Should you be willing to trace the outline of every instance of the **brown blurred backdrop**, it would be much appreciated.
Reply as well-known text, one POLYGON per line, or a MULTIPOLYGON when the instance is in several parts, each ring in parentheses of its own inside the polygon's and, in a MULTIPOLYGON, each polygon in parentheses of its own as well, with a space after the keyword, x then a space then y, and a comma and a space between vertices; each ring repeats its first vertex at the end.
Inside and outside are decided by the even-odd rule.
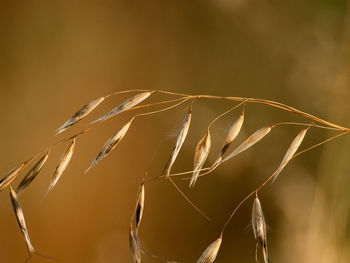
MULTIPOLYGON (((1 124, 0 171, 4 175, 15 166, 59 139, 79 131, 90 121, 103 114, 129 96, 123 95, 110 98, 90 116, 63 135, 53 137, 54 131, 80 107, 93 98, 121 90, 138 89, 159 89, 183 93, 254 97, 276 100, 345 126, 350 126, 349 52, 350 28, 350 4, 342 0, 277 1, 269 0, 133 1, 0 1, 0 120, 1 124)), ((183 117, 185 106, 175 110, 138 119, 114 152, 83 177, 84 172, 105 140, 130 118, 130 113, 121 115, 100 125, 79 139, 71 163, 51 193, 42 200, 58 160, 67 145, 57 146, 39 177, 22 196, 21 200, 33 244, 42 253, 59 258, 64 262, 129 262, 128 228, 135 201, 138 184, 147 168, 154 177, 162 170, 174 143, 176 130, 183 117), (152 162, 154 152, 158 153, 152 162)), ((260 198, 270 229, 268 234, 271 262, 350 262, 349 217, 350 199, 348 191, 350 184, 350 139, 344 137, 324 147, 316 149, 293 161, 283 172, 274 185, 269 184, 261 193, 260 198)), ((194 189, 189 192, 187 183, 177 181, 181 187, 214 221, 208 222, 195 212, 167 182, 160 180, 146 187, 146 206, 140 234, 144 248, 162 257, 187 262, 195 262, 207 245, 215 240, 226 218, 241 199, 268 177, 277 166, 292 139, 301 128, 284 126, 275 130, 257 146, 224 165, 211 175, 199 181, 194 189)), ((254 262, 255 243, 250 227, 251 199, 239 211, 228 227, 216 262, 254 262)), ((232 103, 204 100, 194 104, 192 127, 174 169, 182 171, 191 169, 196 142, 202 137, 208 122, 230 107, 232 103)), ((1 198, 0 221, 1 231, 0 244, 1 262, 23 262, 27 254, 8 196, 8 189, 0 193, 1 198)), ((299 117, 260 105, 247 105, 244 129, 236 144, 261 126, 287 120, 306 121, 299 117)), ((219 121, 213 128, 213 153, 208 158, 213 162, 229 124, 239 115, 237 110, 219 121)), ((303 144, 303 149, 336 133, 311 129, 303 144)), ((31 262, 48 262, 36 256, 31 262)), ((145 256, 142 262, 156 262, 145 256)), ((156 95, 151 101, 164 98, 156 95)))

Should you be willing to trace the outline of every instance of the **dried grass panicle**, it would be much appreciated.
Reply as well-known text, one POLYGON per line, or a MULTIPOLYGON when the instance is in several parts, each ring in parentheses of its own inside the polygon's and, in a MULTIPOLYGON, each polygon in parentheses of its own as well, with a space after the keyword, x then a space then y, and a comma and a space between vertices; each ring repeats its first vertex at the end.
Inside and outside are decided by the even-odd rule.
POLYGON ((126 134, 134 118, 132 118, 129 122, 125 124, 122 128, 109 138, 102 147, 99 152, 95 158, 91 163, 89 167, 85 172, 85 174, 93 167, 97 164, 109 154, 119 143, 124 137, 126 134))
POLYGON ((267 239, 266 224, 264 216, 259 198, 258 199, 257 195, 253 203, 252 214, 252 225, 254 236, 255 239, 257 244, 256 243, 255 258, 258 263, 257 252, 257 250, 259 246, 262 250, 263 255, 264 259, 264 262, 267 263, 269 262, 268 252, 267 245, 267 239))
POLYGON ((261 128, 255 132, 250 136, 239 146, 232 152, 221 161, 221 163, 225 162, 242 152, 248 149, 264 138, 271 130, 272 126, 269 126, 261 128))
POLYGON ((135 225, 136 233, 138 233, 139 226, 141 222, 143 214, 145 197, 145 186, 143 182, 139 187, 137 197, 137 202, 135 212, 135 225))
POLYGON ((223 157, 223 156, 231 144, 238 135, 242 127, 244 121, 244 117, 245 117, 243 110, 241 114, 239 117, 231 126, 226 136, 226 138, 220 152, 219 156, 215 162, 213 166, 215 166, 220 163, 223 157))
POLYGON ((18 196, 11 186, 10 187, 10 196, 11 200, 14 210, 18 224, 26 242, 27 248, 29 252, 30 255, 34 253, 36 251, 35 250, 31 242, 30 238, 26 224, 22 208, 20 204, 18 196))
POLYGON ((216 258, 220 247, 222 242, 222 237, 219 237, 219 238, 209 245, 196 262, 197 263, 210 263, 214 262, 216 258))
POLYGON ((211 137, 209 127, 204 137, 199 141, 196 147, 194 161, 194 165, 192 178, 191 178, 189 186, 190 188, 193 187, 204 164, 208 156, 210 150, 211 144, 211 137))
MULTIPOLYGON (((216 117, 209 126, 205 135, 196 145, 193 170, 181 173, 177 175, 192 174, 190 187, 194 186, 198 177, 211 172, 219 165, 251 147, 260 141, 271 131, 272 127, 281 126, 281 124, 310 126, 311 124, 286 122, 261 128, 255 132, 229 154, 225 157, 228 149, 241 130, 245 117, 243 112, 230 128, 217 159, 211 167, 203 168, 211 148, 211 136, 209 129, 215 121, 243 104, 253 103, 262 104, 299 115, 306 119, 323 125, 314 124, 314 128, 334 130, 340 133, 314 145, 300 152, 296 153, 306 134, 307 129, 302 130, 292 142, 282 160, 275 174, 273 174, 253 191, 245 196, 237 205, 223 225, 220 237, 208 246, 197 261, 197 263, 214 263, 222 242, 222 236, 228 224, 239 208, 254 195, 256 195, 253 205, 252 214, 252 224, 256 246, 256 261, 258 248, 261 248, 265 263, 269 262, 267 246, 266 227, 265 219, 257 193, 271 180, 275 180, 278 175, 291 160, 297 156, 331 141, 337 138, 350 133, 350 129, 321 119, 317 117, 281 103, 267 100, 237 97, 226 97, 206 95, 191 95, 162 91, 156 91, 169 96, 176 96, 176 99, 158 101, 146 105, 136 106, 150 96, 154 91, 138 90, 140 93, 128 99, 112 110, 90 124, 101 122, 123 112, 133 109, 144 109, 172 102, 178 103, 158 110, 143 112, 136 115, 117 132, 106 141, 86 172, 93 167, 109 154, 125 136, 130 127, 133 120, 138 117, 156 114, 173 109, 188 101, 192 101, 191 108, 183 120, 172 152, 162 173, 191 205, 195 209, 209 220, 207 216, 196 206, 191 201, 172 180, 170 173, 184 143, 188 133, 191 121, 193 103, 203 98, 208 99, 223 99, 230 102, 240 102, 236 106, 216 117), (199 171, 207 171, 201 175, 199 171)), ((163 177, 159 176, 154 179, 148 181, 144 179, 138 191, 136 205, 129 229, 129 242, 132 263, 141 263, 141 253, 147 254, 158 261, 171 262, 175 261, 165 260, 146 251, 142 250, 138 234, 143 214, 145 194, 145 185, 163 177)), ((15 191, 10 186, 10 194, 17 220, 27 245, 30 254, 35 253, 40 255, 32 246, 18 197, 35 178, 44 166, 49 155, 49 151, 30 169, 15 191)), ((53 188, 69 164, 73 154, 77 137, 85 134, 96 126, 91 124, 88 128, 68 138, 62 140, 50 146, 50 149, 71 139, 71 143, 63 155, 55 171, 46 194, 53 188)), ((135 92, 134 90, 114 93, 91 101, 79 110, 57 130, 57 134, 62 132, 76 123, 89 114, 109 96, 124 93, 135 92)), ((29 161, 23 163, 12 170, 0 180, 0 191, 11 184, 16 177, 34 158, 29 161)))
POLYGON ((136 233, 133 230, 131 226, 130 225, 129 234, 129 246, 131 258, 131 262, 134 263, 141 263, 141 250, 138 237, 136 233))
POLYGON ((167 179, 169 177, 171 170, 172 167, 178 155, 185 140, 190 126, 192 113, 192 109, 191 108, 185 117, 181 125, 180 131, 177 137, 176 143, 174 147, 173 151, 168 161, 165 166, 163 174, 165 173, 167 179))
POLYGON ((298 134, 294 139, 290 145, 286 153, 283 158, 282 162, 280 164, 276 172, 272 181, 273 182, 275 181, 277 177, 280 173, 293 157, 296 152, 301 144, 309 128, 306 128, 301 131, 298 134))
POLYGON ((105 98, 106 97, 100 97, 93 100, 86 104, 82 107, 75 113, 74 113, 72 117, 65 122, 58 130, 57 128, 56 134, 58 134, 64 131, 68 128, 75 124, 85 117, 90 113, 101 103, 102 103, 105 98))
POLYGON ((26 175, 19 184, 16 190, 17 195, 20 196, 26 187, 30 186, 29 185, 36 177, 38 175, 45 164, 49 156, 51 149, 51 147, 46 154, 40 158, 38 162, 28 171, 26 175))
POLYGON ((24 162, 20 164, 7 173, 1 180, 0 178, 0 191, 1 191, 11 184, 11 183, 24 168, 25 167, 27 163, 25 162, 24 162))
POLYGON ((146 99, 154 92, 151 91, 147 91, 149 92, 145 92, 135 95, 134 97, 130 98, 112 110, 96 120, 90 123, 92 124, 106 120, 112 117, 125 111, 130 109, 140 103, 146 99))
POLYGON ((71 159, 74 152, 76 141, 76 140, 74 137, 71 143, 68 147, 64 154, 63 154, 59 163, 57 166, 50 183, 47 191, 44 197, 48 196, 47 195, 53 188, 56 184, 67 167, 71 159))

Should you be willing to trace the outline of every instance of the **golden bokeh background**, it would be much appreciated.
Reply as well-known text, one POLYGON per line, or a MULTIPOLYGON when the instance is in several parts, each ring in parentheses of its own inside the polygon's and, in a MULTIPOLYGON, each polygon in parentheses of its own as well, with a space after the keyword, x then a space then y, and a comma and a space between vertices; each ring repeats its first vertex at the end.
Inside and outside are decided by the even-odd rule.
MULTIPOLYGON (((169 1, 34 1, 1 1, 0 8, 0 116, 1 127, 0 170, 3 175, 18 164, 55 142, 83 129, 87 124, 128 98, 127 94, 110 97, 90 116, 62 135, 54 137, 54 131, 80 107, 93 98, 121 90, 142 89, 157 89, 183 93, 262 98, 279 101, 344 126, 350 127, 350 90, 349 86, 350 52, 350 2, 343 0, 276 1, 238 0, 169 1)), ((51 193, 43 199, 51 177, 66 144, 55 148, 42 172, 20 198, 33 244, 40 252, 70 263, 129 262, 128 228, 135 203, 137 188, 147 168, 153 178, 160 173, 171 152, 186 105, 175 110, 137 119, 124 139, 111 154, 87 174, 83 174, 105 140, 131 118, 132 112, 125 113, 105 122, 78 139, 75 153, 69 166, 51 193)), ((274 184, 270 184, 261 192, 260 197, 269 228, 268 238, 271 262, 350 262, 350 199, 348 190, 350 185, 350 140, 345 136, 292 161, 274 184)), ((192 200, 213 219, 209 223, 189 206, 167 181, 159 180, 146 186, 145 212, 140 232, 143 247, 158 256, 183 262, 195 262, 204 249, 216 238, 227 217, 243 197, 264 181, 278 165, 290 142, 301 127, 281 126, 252 149, 238 156, 198 182, 195 188, 189 192, 187 182, 176 181, 192 200)), ((249 226, 252 200, 249 200, 238 212, 228 226, 216 262, 254 262, 255 241, 249 226)), ((220 100, 198 100, 193 107, 193 119, 188 137, 174 168, 178 171, 191 170, 194 150, 210 121, 234 104, 220 100)), ((27 256, 25 244, 17 224, 6 189, 1 192, 0 237, 1 263, 23 262, 27 256)), ((249 104, 246 108, 246 121, 242 132, 235 145, 261 126, 284 121, 308 121, 298 116, 265 106, 249 104)), ((213 127, 213 150, 208 160, 213 162, 229 125, 240 114, 238 109, 220 120, 213 127)), ((305 148, 335 134, 331 131, 311 129, 301 147, 305 148)), ((148 101, 155 101, 171 97, 154 95, 148 101)), ((49 262, 35 255, 31 262, 49 262)), ((157 262, 145 255, 142 262, 157 262)))

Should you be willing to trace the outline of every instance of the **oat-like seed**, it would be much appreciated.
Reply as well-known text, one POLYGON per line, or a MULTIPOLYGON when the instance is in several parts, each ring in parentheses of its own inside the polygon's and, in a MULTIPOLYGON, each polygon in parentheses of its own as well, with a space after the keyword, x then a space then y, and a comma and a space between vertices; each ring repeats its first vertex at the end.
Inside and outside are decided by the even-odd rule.
POLYGON ((252 214, 252 226, 255 240, 257 242, 255 254, 256 260, 258 263, 257 256, 257 248, 260 246, 262 249, 264 260, 265 263, 269 262, 267 246, 267 240, 266 225, 264 216, 260 202, 258 198, 259 197, 256 197, 253 203, 252 214))
POLYGON ((275 181, 277 177, 280 173, 293 157, 296 152, 301 144, 305 136, 307 131, 310 128, 306 128, 301 131, 298 134, 294 139, 288 149, 285 155, 276 172, 272 181, 273 182, 275 181))
POLYGON ((0 180, 0 191, 7 187, 17 176, 23 169, 25 167, 26 163, 21 163, 21 164, 14 168, 6 175, 0 180))
POLYGON ((219 238, 209 245, 196 262, 197 263, 211 263, 215 261, 217 255, 222 242, 222 238, 220 236, 219 238))
POLYGON ((53 188, 60 178, 63 173, 67 167, 71 159, 74 152, 76 140, 74 137, 71 143, 64 154, 63 154, 59 163, 54 173, 47 191, 44 197, 48 196, 47 195, 53 188))
POLYGON ((130 98, 112 110, 96 120, 90 123, 92 124, 106 120, 112 117, 129 109, 135 106, 143 101, 149 97, 153 92, 145 92, 138 94, 131 98, 130 98))
POLYGON ((271 130, 271 126, 267 126, 260 129, 255 132, 250 136, 239 146, 232 152, 226 157, 220 162, 222 163, 232 158, 242 152, 248 149, 264 138, 271 130))
POLYGON ((34 166, 30 169, 26 175, 22 180, 16 189, 16 192, 19 197, 21 194, 28 185, 34 180, 41 170, 45 164, 48 158, 51 148, 50 149, 34 166))
POLYGON ((132 118, 128 123, 124 125, 121 129, 109 138, 102 147, 97 155, 90 165, 88 169, 85 172, 85 174, 93 167, 108 155, 119 143, 123 138, 127 132, 134 118, 132 118))
POLYGON ((28 232, 24 216, 22 208, 20 204, 19 199, 16 193, 10 185, 10 196, 11 200, 15 213, 18 224, 23 235, 25 239, 28 250, 30 255, 34 253, 36 251, 31 243, 30 237, 28 232))
POLYGON ((100 97, 91 101, 78 110, 73 116, 69 119, 58 129, 57 128, 56 134, 58 134, 64 131, 71 126, 77 123, 78 122, 94 110, 105 98, 106 97, 100 97))
POLYGON ((208 129, 206 134, 205 135, 198 143, 196 147, 194 161, 194 170, 190 183, 189 188, 193 187, 197 179, 201 169, 203 166, 208 156, 210 150, 211 144, 211 137, 209 129, 208 129))
POLYGON ((191 120, 192 113, 191 112, 191 108, 188 113, 184 119, 182 123, 180 131, 177 138, 176 143, 174 147, 173 151, 164 169, 163 175, 165 173, 167 179, 170 174, 171 170, 171 169, 175 161, 186 138, 189 128, 191 120))

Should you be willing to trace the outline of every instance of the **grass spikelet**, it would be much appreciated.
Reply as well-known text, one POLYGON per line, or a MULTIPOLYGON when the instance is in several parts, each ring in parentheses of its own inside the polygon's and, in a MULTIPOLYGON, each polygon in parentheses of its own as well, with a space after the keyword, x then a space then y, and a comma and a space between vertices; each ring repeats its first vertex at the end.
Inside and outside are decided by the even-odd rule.
POLYGON ((267 126, 260 129, 255 132, 250 136, 239 146, 232 152, 226 157, 221 161, 221 163, 226 161, 237 155, 242 152, 248 149, 254 145, 266 136, 271 130, 271 126, 267 126))
POLYGON ((4 176, 0 181, 0 191, 7 187, 16 177, 23 169, 26 165, 26 162, 22 163, 17 166, 10 171, 9 171, 7 175, 4 176))
POLYGON ((93 100, 86 104, 82 107, 75 113, 74 113, 72 117, 65 122, 56 132, 56 135, 64 131, 71 126, 77 123, 78 122, 90 113, 101 103, 102 103, 105 98, 106 97, 100 97, 93 100))
POLYGON ((193 187, 197 179, 202 167, 204 164, 208 156, 210 150, 211 144, 211 137, 209 129, 207 129, 207 133, 205 135, 198 143, 196 147, 194 161, 194 170, 189 186, 190 188, 193 187))
POLYGON ((134 118, 132 118, 128 123, 124 125, 121 129, 109 138, 102 147, 97 155, 90 165, 89 167, 85 172, 85 174, 93 167, 108 155, 119 143, 123 138, 127 132, 134 118))
POLYGON ((222 237, 219 237, 219 238, 209 245, 196 262, 197 263, 211 263, 215 260, 222 242, 222 237))
POLYGON ((149 97, 153 92, 151 91, 147 92, 143 92, 138 94, 131 98, 130 98, 112 110, 96 120, 90 123, 92 124, 106 120, 112 117, 129 109, 135 106, 143 101, 149 97))
POLYGON ((310 128, 306 128, 299 132, 297 136, 294 139, 288 149, 283 159, 278 168, 276 174, 275 172, 274 177, 272 181, 273 182, 275 181, 277 177, 280 173, 293 157, 296 152, 301 144, 305 136, 307 131, 310 128))
POLYGON ((30 256, 31 255, 36 251, 31 243, 30 237, 28 232, 24 216, 22 208, 20 204, 19 199, 16 193, 10 185, 10 196, 11 200, 14 210, 18 224, 26 242, 27 248, 29 252, 30 256))
POLYGON ((129 246, 131 258, 131 262, 134 263, 141 263, 141 251, 138 238, 136 233, 133 231, 131 226, 130 225, 129 234, 129 246))
POLYGON ((252 214, 252 225, 255 241, 256 239, 256 245, 255 258, 258 263, 257 252, 259 245, 262 249, 263 256, 264 258, 264 262, 267 263, 269 262, 267 246, 267 242, 266 225, 265 220, 260 202, 258 197, 256 195, 256 197, 253 203, 252 214))
POLYGON ((17 188, 16 189, 16 193, 19 197, 21 194, 28 185, 34 180, 41 170, 45 164, 47 160, 51 150, 51 147, 48 152, 41 158, 39 160, 28 172, 26 175, 19 184, 17 188))
POLYGON ((54 173, 47 191, 44 197, 48 196, 47 195, 53 188, 67 167, 69 163, 74 152, 76 140, 74 137, 71 143, 65 152, 62 156, 60 161, 54 173))
POLYGON ((221 150, 219 157, 218 157, 213 166, 214 166, 221 161, 223 156, 227 150, 231 143, 232 143, 239 133, 243 124, 244 120, 244 114, 243 110, 241 114, 239 117, 231 126, 226 136, 226 138, 221 150))
POLYGON ((175 161, 186 138, 189 128, 191 120, 192 113, 191 112, 192 110, 190 109, 188 113, 185 117, 182 123, 180 131, 177 138, 176 143, 174 147, 173 151, 164 169, 163 175, 165 172, 167 178, 169 177, 171 170, 172 167, 175 161))
POLYGON ((135 213, 135 226, 136 232, 137 234, 138 230, 140 223, 142 219, 144 207, 145 193, 145 187, 143 182, 139 187, 137 197, 137 201, 135 213))

